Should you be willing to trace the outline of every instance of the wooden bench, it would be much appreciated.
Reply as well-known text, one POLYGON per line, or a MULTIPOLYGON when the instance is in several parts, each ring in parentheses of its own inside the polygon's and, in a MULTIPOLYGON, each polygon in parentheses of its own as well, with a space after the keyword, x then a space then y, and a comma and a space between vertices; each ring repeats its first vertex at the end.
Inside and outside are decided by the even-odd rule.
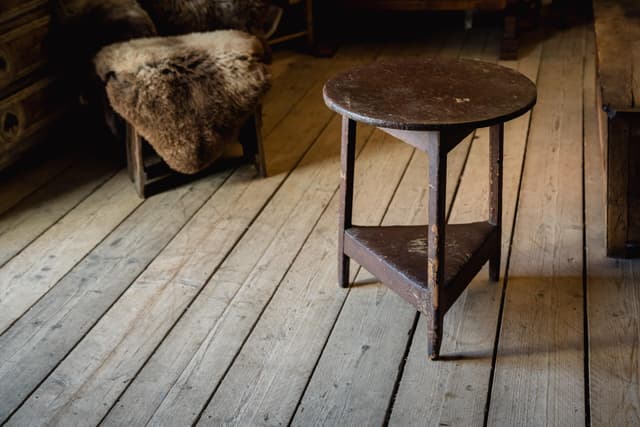
POLYGON ((640 257, 640 2, 636 0, 593 0, 594 11, 597 53, 597 102, 600 109, 599 122, 600 138, 606 177, 606 232, 607 255, 614 257, 640 257))

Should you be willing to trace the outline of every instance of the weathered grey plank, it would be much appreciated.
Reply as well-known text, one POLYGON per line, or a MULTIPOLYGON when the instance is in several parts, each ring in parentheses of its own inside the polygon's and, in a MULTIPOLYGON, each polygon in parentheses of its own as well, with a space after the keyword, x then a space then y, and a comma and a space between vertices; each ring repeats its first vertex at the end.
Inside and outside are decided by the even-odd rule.
POLYGON ((264 101, 265 107, 263 113, 263 132, 265 136, 269 135, 280 122, 317 82, 322 80, 330 67, 331 61, 314 58, 308 55, 290 54, 275 58, 274 63, 271 67, 273 80, 271 89, 267 94, 264 101))
MULTIPOLYGON (((105 425, 143 425, 149 421, 156 425, 169 425, 194 422, 201 411, 255 323, 331 199, 338 185, 339 167, 338 163, 340 126, 341 122, 336 116, 303 162, 292 174, 208 283, 187 314, 177 325, 104 421, 105 425)), ((361 148, 373 131, 369 129, 360 133, 358 144, 361 148)))
POLYGON ((228 177, 230 171, 209 177, 187 186, 155 196, 149 199, 118 227, 6 332, 0 336, 0 422, 4 421, 54 368, 167 244, 195 212, 228 177))
POLYGON ((602 102, 616 110, 637 107, 640 100, 640 93, 635 92, 638 71, 635 67, 638 63, 634 61, 634 44, 640 40, 640 6, 636 0, 594 0, 593 5, 595 20, 595 30, 597 38, 598 69, 599 81, 602 92, 602 102))
MULTIPOLYGON (((284 125, 279 127, 280 132, 273 135, 269 134, 265 142, 265 149, 267 161, 267 171, 268 175, 280 174, 287 171, 291 166, 287 160, 293 153, 297 154, 301 148, 306 149, 309 145, 300 144, 299 139, 316 138, 320 130, 312 124, 320 117, 326 118, 325 123, 328 123, 329 112, 322 101, 322 89, 328 76, 358 64, 352 60, 336 61, 332 63, 325 59, 314 58, 314 60, 306 59, 300 66, 303 71, 296 71, 297 77, 293 80, 302 79, 305 85, 309 80, 314 82, 304 94, 304 99, 316 101, 312 104, 306 103, 301 109, 298 103, 290 110, 287 119, 288 123, 280 122, 284 125)), ((378 48, 364 53, 364 58, 372 60, 377 56, 378 48)), ((287 100, 285 92, 283 99, 287 100)))
POLYGON ((533 114, 519 201, 503 318, 498 349, 488 425, 585 425, 582 266, 582 145, 583 71, 586 27, 580 26, 558 33, 545 42, 539 78, 539 100, 533 114))
POLYGON ((107 161, 103 158, 98 159, 85 155, 82 160, 78 160, 69 168, 0 216, 0 239, 2 243, 0 247, 0 266, 2 266, 31 242, 55 223, 89 195, 99 186, 116 173, 116 166, 114 161, 107 161))
POLYGON ((640 425, 640 369, 638 356, 640 349, 638 338, 640 334, 640 291, 637 286, 640 281, 640 260, 617 260, 606 257, 605 238, 604 182, 601 169, 602 153, 599 148, 594 84, 595 80, 594 47, 593 33, 588 32, 584 84, 585 207, 587 258, 587 305, 589 344, 589 382, 591 425, 595 427, 640 425))
MULTIPOLYGON (((251 180, 254 172, 251 166, 239 170, 203 207, 189 223, 136 280, 110 310, 13 416, 8 423, 48 424, 54 421, 66 423, 79 422, 96 423, 102 418, 170 329, 237 242, 287 176, 283 173, 260 180, 251 180)), ((315 93, 309 92, 294 108, 286 120, 274 129, 265 142, 269 162, 284 170, 292 169, 332 117, 315 93)))
POLYGON ((0 215, 8 210, 61 173, 71 164, 76 156, 66 152, 63 152, 42 162, 38 162, 36 166, 31 166, 10 172, 4 171, 2 174, 3 182, 0 188, 0 215))
POLYGON ((5 330, 54 285, 141 203, 134 191, 125 171, 119 173, 81 203, 41 236, 0 269, 0 334, 5 330))
MULTIPOLYGON (((427 361, 426 322, 421 318, 418 325, 397 394, 390 421, 391 425, 423 425, 425 420, 430 420, 427 425, 482 425, 491 369, 491 357, 499 310, 500 295, 503 284, 488 283, 486 267, 477 276, 446 315, 442 351, 445 360, 436 363, 427 361)), ((486 219, 488 214, 489 170, 488 166, 489 148, 488 129, 479 129, 476 135, 449 222, 465 222, 486 219)), ((524 155, 530 118, 529 114, 505 124, 505 136, 503 204, 503 246, 501 266, 504 272, 515 212, 520 173, 524 155)), ((500 63, 517 69, 535 81, 540 61, 540 48, 535 46, 523 49, 521 60, 500 63)))
MULTIPOLYGON (((273 297, 199 421, 203 425, 226 423, 241 425, 270 424, 286 424, 293 414, 296 405, 346 295, 346 291, 337 288, 336 236, 337 196, 332 201, 273 297)), ((361 155, 361 168, 356 167, 356 201, 355 220, 360 223, 379 223, 411 155, 410 147, 392 140, 384 134, 385 143, 371 144, 371 149, 361 155), (371 155, 374 160, 366 160, 371 155)))

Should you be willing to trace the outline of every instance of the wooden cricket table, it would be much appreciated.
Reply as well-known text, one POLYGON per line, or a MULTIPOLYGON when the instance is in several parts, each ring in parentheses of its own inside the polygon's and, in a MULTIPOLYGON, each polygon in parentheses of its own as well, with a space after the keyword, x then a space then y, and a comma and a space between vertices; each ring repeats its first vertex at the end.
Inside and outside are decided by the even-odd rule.
POLYGON ((349 260, 353 259, 414 306, 428 319, 429 357, 438 359, 441 342, 444 315, 482 267, 488 260, 490 280, 498 281, 500 272, 502 194, 503 123, 530 110, 536 101, 536 86, 519 72, 498 65, 467 60, 408 59, 376 63, 352 69, 329 80, 324 87, 324 98, 329 108, 342 115, 341 184, 341 206, 339 232, 339 285, 346 288, 349 283, 349 260), (429 189, 428 226, 361 226, 352 224, 356 122, 372 125, 429 154, 429 189), (471 132, 479 127, 490 127, 490 207, 488 221, 465 224, 446 224, 445 210, 447 154, 471 132))

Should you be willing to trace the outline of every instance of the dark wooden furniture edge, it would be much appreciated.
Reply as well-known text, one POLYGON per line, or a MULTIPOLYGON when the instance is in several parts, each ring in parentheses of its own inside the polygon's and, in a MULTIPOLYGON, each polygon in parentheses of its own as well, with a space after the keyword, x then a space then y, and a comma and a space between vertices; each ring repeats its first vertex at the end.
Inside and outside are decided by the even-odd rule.
MULTIPOLYGON (((427 239, 428 225, 416 226, 354 226, 345 230, 344 243, 344 253, 355 261, 400 295, 406 301, 418 308, 420 312, 430 317, 431 292, 427 285, 427 252, 423 253, 422 271, 412 271, 410 276, 397 267, 405 261, 396 259, 383 249, 391 241, 397 241, 399 235, 409 234, 427 239), (366 246, 371 234, 379 234, 383 243, 378 247, 366 246), (424 280, 416 280, 416 275, 424 272, 424 280)), ((498 235, 496 226, 485 221, 467 224, 448 224, 445 229, 446 242, 445 243, 445 261, 455 259, 456 251, 471 253, 468 260, 452 269, 447 269, 443 286, 446 290, 441 301, 440 309, 444 315, 468 285, 470 281, 490 258, 498 235), (458 246, 457 243, 468 244, 466 240, 458 241, 457 236, 470 233, 475 233, 483 237, 468 246, 458 246)), ((411 242, 400 240, 399 244, 407 249, 401 252, 406 256, 406 252, 412 249, 408 246, 411 242)))
POLYGON ((606 181, 604 199, 606 210, 606 252, 608 257, 625 258, 633 258, 640 257, 640 107, 640 68, 640 4, 630 0, 593 0, 596 41, 596 107, 598 111, 599 138, 604 161, 603 168, 606 181))
MULTIPOLYGON (((126 122, 126 133, 125 140, 128 174, 139 196, 144 198, 175 185, 192 180, 221 167, 227 167, 238 163, 237 159, 231 159, 225 158, 217 161, 210 167, 201 172, 194 175, 184 175, 173 171, 156 155, 150 156, 146 154, 152 150, 143 137, 138 134, 131 124, 126 122)), ((239 140, 243 148, 243 155, 240 161, 244 163, 251 163, 255 165, 258 177, 266 177, 266 166, 263 147, 261 130, 262 126, 262 115, 261 108, 259 108, 249 117, 239 133, 239 140)))
POLYGON ((601 135, 607 138, 602 144, 605 151, 606 172, 606 238, 607 256, 619 258, 640 258, 640 109, 617 110, 615 114, 603 112, 601 135))

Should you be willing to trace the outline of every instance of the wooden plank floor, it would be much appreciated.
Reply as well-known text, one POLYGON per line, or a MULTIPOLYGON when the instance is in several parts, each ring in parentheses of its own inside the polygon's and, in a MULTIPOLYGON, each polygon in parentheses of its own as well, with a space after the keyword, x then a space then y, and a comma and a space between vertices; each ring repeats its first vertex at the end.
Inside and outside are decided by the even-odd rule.
MULTIPOLYGON (((63 425, 263 425, 409 426, 640 425, 640 261, 604 258, 602 157, 596 137, 594 40, 591 24, 535 35, 524 41, 519 60, 500 63, 520 71, 538 83, 539 101, 533 112, 509 123, 505 127, 503 260, 500 283, 490 283, 484 268, 446 316, 441 362, 430 362, 426 356, 426 324, 416 311, 361 269, 352 268, 353 288, 337 288, 336 239, 338 200, 340 119, 325 108, 320 91, 328 76, 357 64, 400 56, 462 57, 498 62, 499 29, 480 27, 468 31, 435 30, 424 39, 344 45, 333 59, 319 59, 291 51, 276 51, 273 69, 274 85, 265 103, 264 130, 269 177, 257 180, 252 166, 223 171, 141 201, 120 166, 112 160, 82 152, 50 159, 2 178, 0 185, 0 423, 12 426, 63 425)), ((381 132, 365 126, 359 128, 357 148, 355 222, 371 224, 421 224, 427 216, 427 156, 381 132)), ((488 130, 478 129, 449 154, 447 201, 451 223, 481 220, 488 214, 488 130)))

